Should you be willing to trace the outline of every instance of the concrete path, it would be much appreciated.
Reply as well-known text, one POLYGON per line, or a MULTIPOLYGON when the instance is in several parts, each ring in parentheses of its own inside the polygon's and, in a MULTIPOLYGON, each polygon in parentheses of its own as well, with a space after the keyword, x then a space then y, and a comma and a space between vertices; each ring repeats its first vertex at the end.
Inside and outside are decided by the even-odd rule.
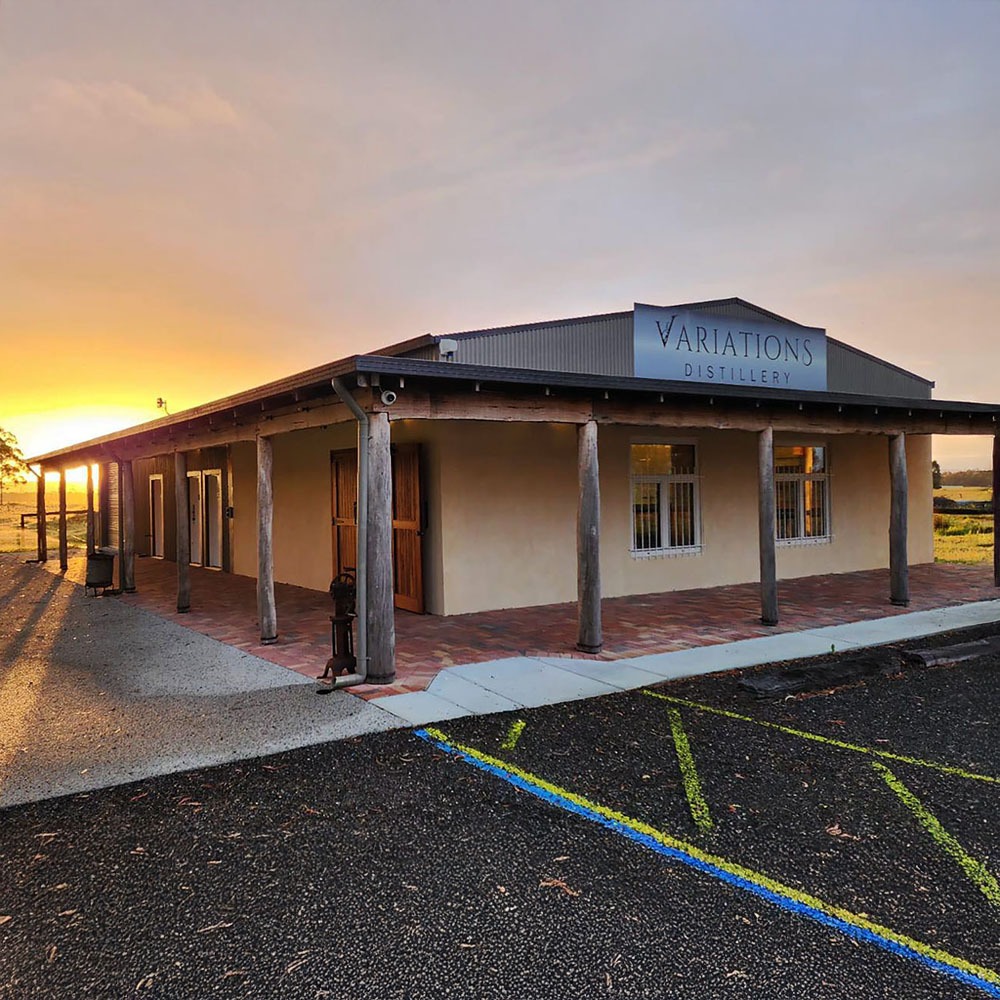
POLYGON ((773 636, 612 661, 559 658, 520 657, 453 667, 440 672, 426 691, 378 698, 378 706, 414 726, 461 717, 571 701, 649 685, 672 679, 826 654, 835 651, 881 645, 978 625, 1000 622, 1000 600, 956 606, 773 636))
POLYGON ((405 725, 403 720, 354 697, 317 697, 315 683, 290 671, 116 600, 85 596, 83 588, 9 556, 0 557, 0 751, 0 807, 119 784, 141 778, 242 759, 405 725))

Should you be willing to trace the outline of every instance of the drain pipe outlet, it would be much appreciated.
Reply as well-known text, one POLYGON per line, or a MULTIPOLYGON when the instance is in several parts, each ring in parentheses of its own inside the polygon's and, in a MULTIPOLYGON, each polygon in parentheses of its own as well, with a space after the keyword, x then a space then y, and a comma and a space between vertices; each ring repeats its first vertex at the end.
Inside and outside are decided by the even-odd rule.
POLYGON ((358 423, 358 461, 356 591, 357 599, 357 639, 356 648, 357 668, 355 673, 334 678, 333 688, 340 688, 365 683, 368 674, 367 635, 368 609, 367 604, 367 540, 368 518, 369 417, 340 378, 333 378, 331 384, 338 397, 351 411, 358 423))

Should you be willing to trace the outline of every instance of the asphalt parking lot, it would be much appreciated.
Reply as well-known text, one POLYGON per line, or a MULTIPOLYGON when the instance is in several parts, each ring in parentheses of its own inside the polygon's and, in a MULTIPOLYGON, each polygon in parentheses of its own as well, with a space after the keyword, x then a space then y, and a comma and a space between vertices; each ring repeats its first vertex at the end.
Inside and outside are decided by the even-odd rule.
POLYGON ((758 703, 725 674, 571 704, 451 722, 426 730, 383 733, 0 811, 0 996, 326 997, 343 998, 624 997, 951 998, 1000 996, 1000 852, 998 848, 1000 659, 994 656, 948 667, 906 670, 831 693, 758 703))

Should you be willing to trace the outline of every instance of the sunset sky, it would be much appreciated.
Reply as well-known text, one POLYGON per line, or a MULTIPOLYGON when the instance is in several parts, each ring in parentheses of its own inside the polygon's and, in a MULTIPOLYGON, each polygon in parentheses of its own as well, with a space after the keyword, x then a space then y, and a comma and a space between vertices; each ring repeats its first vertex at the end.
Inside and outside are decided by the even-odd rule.
MULTIPOLYGON (((3 0, 0 7, 0 316, 4 364, 0 419, 29 455, 157 416, 156 397, 165 397, 172 412, 311 366, 416 335, 631 308, 633 301, 669 303, 738 295, 936 380, 939 398, 1000 401, 1000 3, 990 2, 612 2, 431 2, 3 0)), ((988 465, 988 441, 937 439, 935 452, 946 468, 988 465)))

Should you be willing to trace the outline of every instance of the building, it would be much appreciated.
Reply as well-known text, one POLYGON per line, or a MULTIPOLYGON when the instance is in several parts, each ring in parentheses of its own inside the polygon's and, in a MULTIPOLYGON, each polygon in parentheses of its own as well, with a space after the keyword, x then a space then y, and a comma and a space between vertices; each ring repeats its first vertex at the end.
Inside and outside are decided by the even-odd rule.
MULTIPOLYGON (((46 474, 93 463, 101 467, 93 537, 119 549, 120 586, 133 589, 136 555, 178 562, 178 611, 190 607, 189 563, 257 578, 261 639, 272 642, 279 634, 273 595, 276 580, 325 591, 333 576, 358 569, 358 646, 370 681, 390 680, 394 670, 393 607, 437 616, 578 600, 580 649, 594 651, 602 644, 601 598, 760 580, 762 621, 778 623, 778 579, 891 567, 891 602, 908 603, 908 564, 933 561, 930 434, 994 434, 1000 405, 933 400, 931 380, 736 298, 666 307, 645 306, 606 315, 413 339, 371 354, 354 356, 164 418, 31 459, 46 474)), ((39 558, 44 560, 44 489, 39 490, 39 558)))

